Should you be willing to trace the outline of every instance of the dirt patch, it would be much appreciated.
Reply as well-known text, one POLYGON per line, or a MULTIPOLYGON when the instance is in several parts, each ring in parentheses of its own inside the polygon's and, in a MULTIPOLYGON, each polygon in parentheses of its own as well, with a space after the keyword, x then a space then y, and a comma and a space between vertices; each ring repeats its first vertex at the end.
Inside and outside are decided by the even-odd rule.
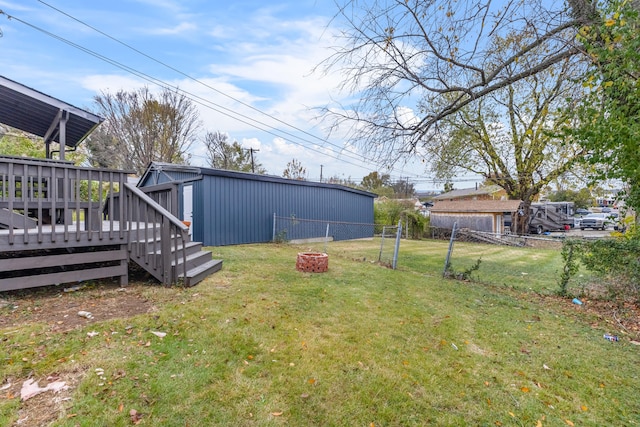
MULTIPOLYGON (((14 427, 31 426, 46 426, 61 418, 72 418, 74 414, 67 414, 65 403, 70 400, 72 395, 84 372, 79 371, 77 372, 67 372, 63 374, 53 374, 45 378, 34 378, 37 382, 39 386, 43 387, 55 381, 64 381, 65 387, 57 392, 47 391, 21 402, 17 420, 13 425, 14 427)), ((21 390, 24 380, 18 380, 11 378, 6 378, 4 383, 0 385, 2 398, 13 399, 20 399, 21 390)))
MULTIPOLYGON (((145 285, 141 283, 132 283, 123 288, 114 283, 102 282, 89 285, 64 288, 60 287, 53 287, 7 292, 0 295, 0 328, 11 334, 12 329, 27 324, 38 323, 47 325, 49 333, 64 333, 77 328, 81 328, 93 323, 116 318, 126 318, 155 311, 154 303, 144 296, 145 285), (82 312, 91 313, 82 317, 82 312)), ((46 426, 61 418, 73 418, 74 414, 66 414, 66 405, 84 372, 56 372, 42 378, 33 378, 42 388, 55 381, 64 381, 68 388, 55 392, 47 391, 21 402, 17 421, 13 426, 46 426)), ((22 386, 26 378, 0 378, 0 398, 19 399, 22 386)))
POLYGON ((51 332, 64 332, 93 323, 115 318, 126 318, 152 311, 154 308, 153 303, 142 295, 142 285, 135 284, 124 287, 107 283, 96 285, 70 288, 52 287, 35 290, 6 293, 0 296, 0 329, 9 328, 27 323, 47 323, 51 332))

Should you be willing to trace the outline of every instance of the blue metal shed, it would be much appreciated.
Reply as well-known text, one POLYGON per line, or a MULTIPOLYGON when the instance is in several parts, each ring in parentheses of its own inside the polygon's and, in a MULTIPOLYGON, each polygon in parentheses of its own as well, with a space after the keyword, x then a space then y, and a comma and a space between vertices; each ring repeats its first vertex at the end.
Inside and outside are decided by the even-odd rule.
MULTIPOLYGON (((274 216, 337 222, 364 224, 374 224, 374 212, 373 203, 375 194, 340 185, 287 179, 281 177, 207 168, 154 162, 150 164, 139 183, 138 187, 147 187, 168 183, 176 183, 178 190, 178 211, 183 220, 191 221, 193 239, 209 246, 268 242, 272 241, 274 216)), ((334 240, 350 238, 373 237, 373 227, 350 232, 348 236, 333 235, 334 240)))

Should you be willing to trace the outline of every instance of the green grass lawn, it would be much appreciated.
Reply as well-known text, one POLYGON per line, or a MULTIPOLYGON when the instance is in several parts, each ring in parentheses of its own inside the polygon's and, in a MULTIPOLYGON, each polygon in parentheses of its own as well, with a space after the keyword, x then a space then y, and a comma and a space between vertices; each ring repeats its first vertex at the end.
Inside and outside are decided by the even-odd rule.
MULTIPOLYGON (((640 349, 625 338, 615 344, 603 339, 604 332, 613 332, 570 301, 544 296, 554 294, 562 261, 558 249, 509 248, 456 243, 452 264, 457 271, 469 268, 480 256, 483 262, 470 283, 441 278, 448 242, 426 241, 403 242, 397 271, 374 264, 379 248, 375 241, 331 242, 329 272, 316 274, 295 271, 296 254, 306 247, 287 245, 248 245, 211 248, 214 258, 224 259, 223 269, 192 289, 134 285, 157 308, 152 312, 131 318, 99 322, 62 334, 52 334, 46 324, 29 323, 0 332, 1 350, 0 383, 50 375, 73 375, 78 382, 54 426, 128 426, 134 423, 151 426, 416 426, 433 425, 456 426, 640 426, 640 349), (43 357, 33 350, 47 344, 43 357), (89 330, 101 333, 98 337, 87 338, 89 330), (153 334, 153 330, 167 333, 163 339, 153 334), (97 367, 104 370, 103 378, 96 374, 97 367), (133 408, 140 417, 129 415, 133 408)), ((21 401, 0 395, 0 425, 13 425, 20 416, 21 401)))

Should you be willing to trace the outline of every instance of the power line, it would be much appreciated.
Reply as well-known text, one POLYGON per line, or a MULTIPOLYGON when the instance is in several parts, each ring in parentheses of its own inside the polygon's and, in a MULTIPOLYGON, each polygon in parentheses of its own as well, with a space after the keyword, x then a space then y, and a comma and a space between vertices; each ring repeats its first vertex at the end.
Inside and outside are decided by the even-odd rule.
MULTIPOLYGON (((164 88, 173 90, 182 93, 198 104, 252 127, 274 136, 282 138, 311 151, 366 170, 372 170, 366 166, 354 163, 305 145, 293 139, 283 138, 281 134, 273 132, 272 127, 265 123, 249 117, 194 94, 167 83, 161 80, 135 69, 62 37, 12 15, 9 15, 0 10, 0 14, 5 14, 8 18, 19 22, 46 35, 64 43, 83 52, 154 84, 164 88), (261 127, 255 124, 256 123, 266 127, 261 127)), ((280 130, 279 132, 300 140, 311 143, 310 141, 298 137, 288 132, 280 130)), ((360 159, 343 153, 337 154, 356 160, 360 161, 360 159)), ((363 155, 363 160, 367 160, 363 155)))
MULTIPOLYGON (((149 75, 53 33, 19 18, 8 14, 0 9, 0 13, 46 35, 140 78, 161 87, 183 93, 195 102, 204 107, 276 137, 282 137, 281 133, 289 136, 293 139, 287 138, 290 142, 303 148, 339 161, 368 171, 377 171, 387 169, 384 165, 357 153, 351 153, 340 146, 283 121, 211 86, 135 48, 67 13, 41 0, 37 1, 52 9, 147 58, 240 104, 315 139, 339 149, 337 155, 332 155, 305 145, 298 141, 303 141, 313 145, 308 139, 301 138, 284 130, 277 130, 277 134, 274 128, 268 124, 250 117, 167 83, 162 80, 149 75), (363 161, 372 163, 377 166, 375 170, 365 165, 358 164, 345 160, 344 157, 350 158, 359 162, 363 161)), ((416 181, 424 181, 419 174, 411 172, 410 174, 415 176, 416 181)))
MULTIPOLYGON (((342 152, 345 148, 340 146, 289 123, 282 120, 222 91, 160 60, 132 46, 101 30, 42 0, 37 0, 42 4, 94 31, 123 46, 152 61, 169 69, 188 79, 201 85, 240 104, 273 120, 313 138, 323 143, 337 148, 342 152)), ((354 153, 357 158, 350 155, 345 156, 361 161, 371 162, 366 156, 354 153)), ((300 140, 310 143, 312 142, 305 139, 300 140)), ((222 106, 216 105, 220 108, 226 108, 222 106)), ((288 135, 292 136, 294 135, 284 132, 288 135)), ((372 163, 376 164, 380 166, 376 161, 372 163)), ((241 114, 236 112, 234 114, 241 114)))

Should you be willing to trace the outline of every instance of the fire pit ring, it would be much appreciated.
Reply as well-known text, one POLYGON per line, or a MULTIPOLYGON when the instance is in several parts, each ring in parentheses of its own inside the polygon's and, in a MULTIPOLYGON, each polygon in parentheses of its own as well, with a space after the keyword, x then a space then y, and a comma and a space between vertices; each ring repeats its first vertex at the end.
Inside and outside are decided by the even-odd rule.
POLYGON ((326 272, 328 269, 328 255, 325 253, 318 253, 307 252, 303 253, 298 253, 296 264, 296 270, 304 272, 326 272))

